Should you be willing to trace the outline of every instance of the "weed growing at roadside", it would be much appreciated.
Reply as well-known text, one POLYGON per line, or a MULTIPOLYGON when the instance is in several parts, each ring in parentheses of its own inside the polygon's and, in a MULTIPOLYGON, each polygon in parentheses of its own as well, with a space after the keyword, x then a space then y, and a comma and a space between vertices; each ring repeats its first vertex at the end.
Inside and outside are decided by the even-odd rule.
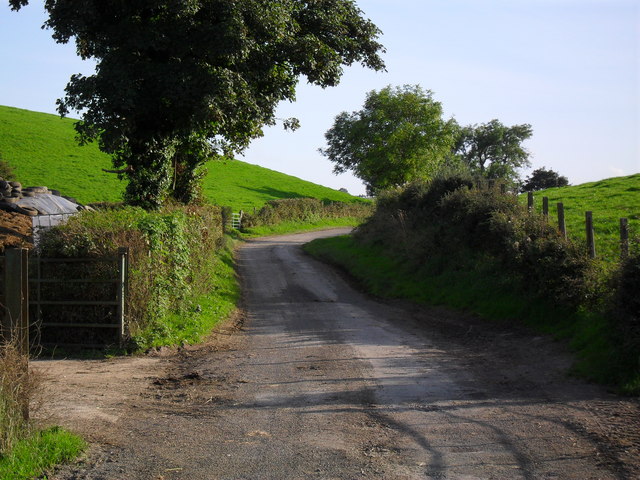
POLYGON ((0 478, 8 480, 29 480, 36 477, 40 478, 43 473, 54 466, 71 461, 80 455, 86 448, 86 442, 79 437, 63 430, 58 427, 53 427, 43 431, 37 432, 17 442, 12 450, 7 454, 0 456, 0 478))
POLYGON ((17 349, 10 343, 0 344, 0 455, 8 453, 19 440, 30 433, 30 424, 28 419, 29 405, 38 386, 37 377, 29 373, 28 359, 19 353, 17 349))
POLYGON ((47 468, 75 458, 86 446, 83 440, 57 427, 39 431, 29 419, 35 413, 38 399, 43 396, 40 390, 41 383, 38 375, 29 369, 28 358, 20 354, 12 344, 0 344, 0 478, 10 480, 31 479, 42 474, 47 468))

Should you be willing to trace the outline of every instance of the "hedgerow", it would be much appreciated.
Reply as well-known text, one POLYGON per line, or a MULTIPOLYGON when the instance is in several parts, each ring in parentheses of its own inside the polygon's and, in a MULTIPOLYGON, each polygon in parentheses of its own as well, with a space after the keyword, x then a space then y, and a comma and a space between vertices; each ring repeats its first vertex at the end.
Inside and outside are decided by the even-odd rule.
POLYGON ((194 299, 212 289, 214 265, 217 261, 219 251, 223 245, 222 220, 220 208, 212 206, 197 206, 179 207, 175 206, 156 211, 148 212, 140 208, 126 207, 94 212, 84 212, 71 218, 67 223, 47 231, 42 237, 40 249, 42 255, 56 257, 88 257, 113 256, 119 247, 129 247, 129 284, 126 308, 128 321, 127 330, 131 340, 138 348, 154 344, 154 338, 167 334, 167 316, 188 312, 193 306, 194 299))
POLYGON ((372 207, 370 203, 360 202, 354 203, 332 202, 326 202, 313 198, 290 198, 269 201, 256 214, 244 214, 242 225, 248 228, 269 225, 274 225, 285 222, 316 222, 326 219, 334 219, 348 217, 364 219, 372 213, 372 207))

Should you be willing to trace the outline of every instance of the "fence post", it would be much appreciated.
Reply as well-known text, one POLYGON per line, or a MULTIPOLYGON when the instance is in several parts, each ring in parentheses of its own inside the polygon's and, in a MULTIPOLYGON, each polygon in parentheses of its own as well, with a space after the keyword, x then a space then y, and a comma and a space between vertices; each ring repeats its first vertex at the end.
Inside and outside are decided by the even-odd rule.
POLYGON ((28 250, 19 248, 5 249, 5 297, 6 309, 2 319, 2 332, 6 340, 14 343, 22 355, 29 355, 29 314, 28 309, 29 305, 28 292, 28 250))
POLYGON ((629 237, 628 218, 620 218, 620 241, 621 255, 621 259, 627 258, 629 253, 629 237))
POLYGON ((596 257, 595 240, 594 236, 593 219, 592 211, 585 212, 586 228, 586 233, 588 253, 591 259, 596 257))
POLYGON ((549 208, 549 200, 546 196, 542 198, 542 209, 543 215, 545 222, 548 222, 549 208))
POLYGON ((527 200, 528 210, 531 211, 533 210, 534 206, 534 197, 533 192, 527 192, 527 200))
POLYGON ((558 227, 564 239, 566 240, 567 236, 566 226, 565 219, 564 206, 562 202, 558 202, 557 205, 558 223, 558 227))
POLYGON ((125 327, 126 301, 128 286, 129 247, 120 247, 118 250, 118 289, 117 298, 118 302, 117 313, 120 326, 119 333, 119 343, 122 345, 125 335, 125 327))

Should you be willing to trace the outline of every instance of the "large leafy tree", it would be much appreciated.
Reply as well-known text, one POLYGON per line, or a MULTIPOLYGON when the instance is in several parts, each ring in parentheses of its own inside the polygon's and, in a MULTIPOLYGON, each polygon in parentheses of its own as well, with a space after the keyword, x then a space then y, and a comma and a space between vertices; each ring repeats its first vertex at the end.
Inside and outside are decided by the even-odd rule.
POLYGON ((519 177, 518 169, 530 165, 529 158, 529 152, 522 146, 523 142, 532 136, 532 126, 527 124, 507 126, 495 119, 481 125, 471 125, 459 128, 453 151, 454 158, 466 165, 473 174, 490 179, 502 179, 515 183, 519 177))
POLYGON ((432 92, 415 85, 406 85, 402 87, 387 87, 377 91, 371 91, 367 96, 362 109, 351 113, 343 112, 336 117, 333 125, 325 134, 328 147, 319 151, 334 163, 334 173, 351 171, 364 182, 370 195, 385 189, 400 186, 417 179, 428 179, 438 168, 453 147, 455 123, 451 120, 444 120, 441 104, 432 98, 432 92))
MULTIPOLYGON (((352 0, 45 0, 49 17, 46 23, 57 42, 64 43, 74 40, 79 54, 83 59, 94 58, 98 64, 94 75, 73 75, 67 86, 65 97, 58 101, 60 114, 79 111, 83 119, 75 126, 82 142, 98 140, 101 149, 113 156, 115 166, 129 181, 125 198, 131 203, 152 207, 159 205, 168 190, 178 188, 176 196, 183 199, 192 197, 188 186, 201 175, 201 166, 210 156, 240 151, 261 134, 263 126, 275 124, 274 111, 280 100, 295 100, 295 89, 300 76, 321 87, 337 85, 344 66, 359 62, 367 67, 379 70, 385 68, 379 55, 383 48, 377 41, 379 30, 362 13, 352 0)), ((9 0, 16 11, 29 0, 9 0)))

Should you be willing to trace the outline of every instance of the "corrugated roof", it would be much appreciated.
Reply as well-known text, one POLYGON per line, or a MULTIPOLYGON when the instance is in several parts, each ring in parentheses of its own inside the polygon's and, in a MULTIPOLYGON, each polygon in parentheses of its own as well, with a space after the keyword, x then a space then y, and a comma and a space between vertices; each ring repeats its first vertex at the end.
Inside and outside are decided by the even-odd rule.
POLYGON ((55 190, 51 190, 43 186, 22 188, 22 183, 13 181, 7 181, 0 178, 0 208, 4 210, 11 211, 31 216, 46 215, 67 215, 77 213, 79 209, 85 208, 76 203, 74 198, 60 196, 59 192, 55 190))
POLYGON ((18 207, 30 207, 36 209, 39 215, 68 214, 77 213, 79 205, 63 197, 47 193, 37 193, 33 196, 20 198, 16 204, 18 207))

